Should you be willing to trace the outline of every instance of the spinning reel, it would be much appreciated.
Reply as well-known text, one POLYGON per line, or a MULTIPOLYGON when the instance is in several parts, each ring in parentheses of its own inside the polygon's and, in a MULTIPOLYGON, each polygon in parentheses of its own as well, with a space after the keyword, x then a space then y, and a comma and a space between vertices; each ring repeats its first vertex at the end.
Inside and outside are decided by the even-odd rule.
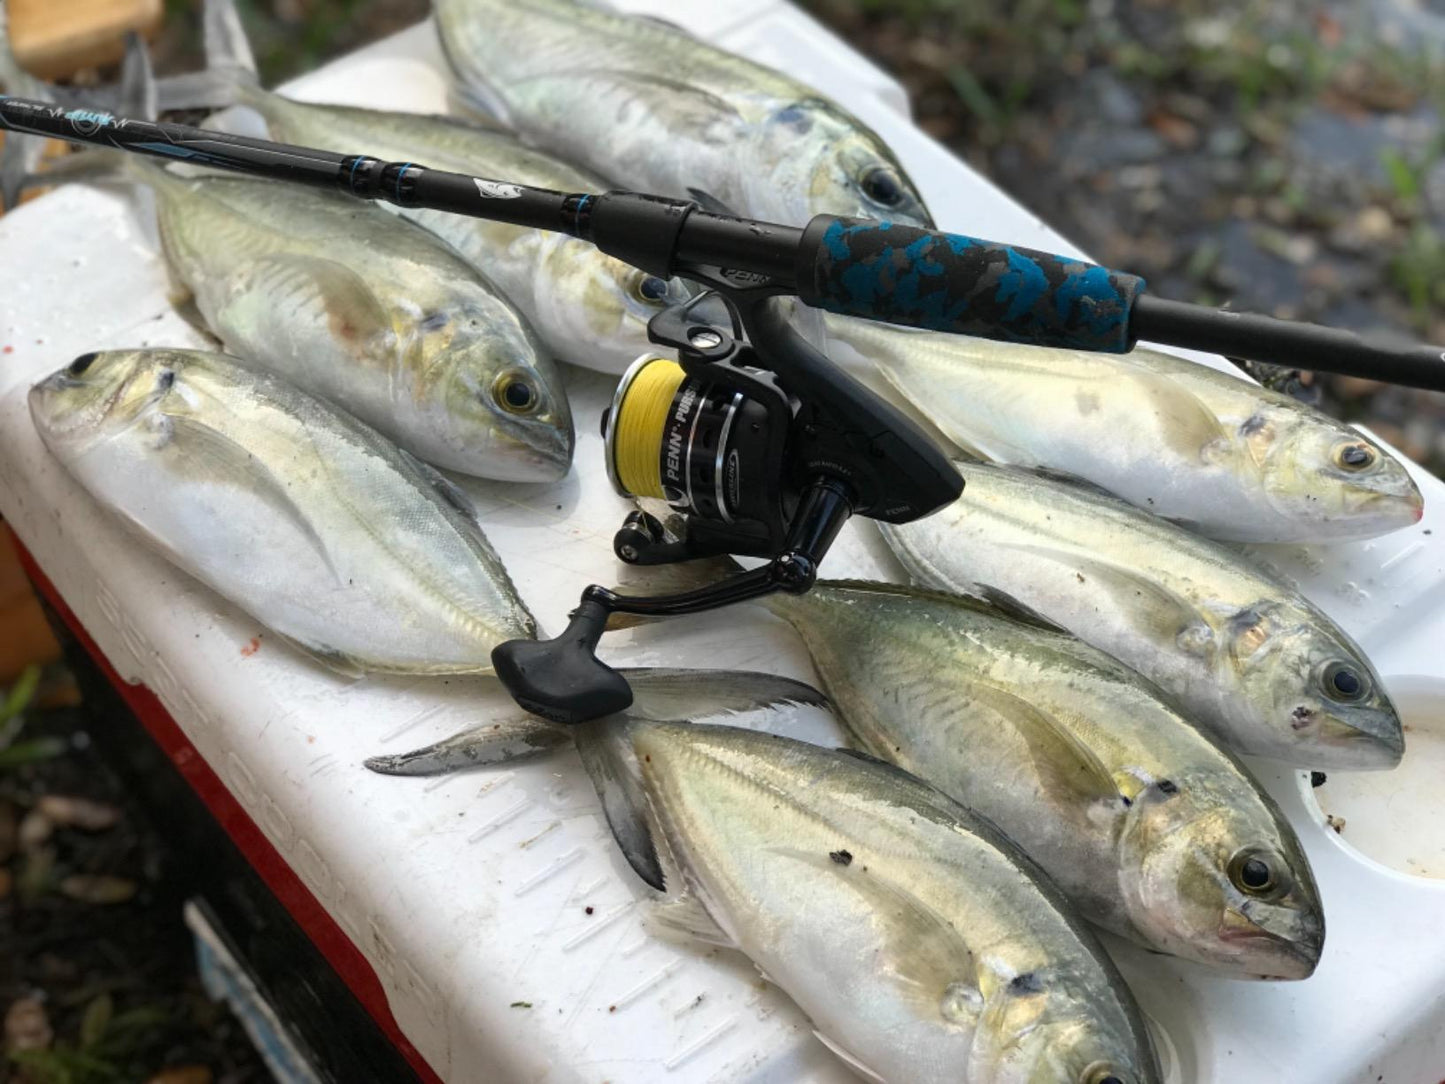
POLYGON ((768 284, 735 289, 720 275, 693 269, 688 275, 709 281, 714 290, 656 315, 649 325, 650 339, 678 356, 644 355, 629 368, 602 420, 608 477, 620 496, 662 499, 684 522, 682 539, 668 539, 659 520, 641 510, 630 514, 614 538, 614 551, 627 564, 652 565, 732 553, 770 558, 763 566, 694 591, 651 597, 624 596, 598 585, 588 586, 564 633, 550 641, 508 641, 492 651, 494 670, 521 706, 552 721, 573 723, 621 710, 631 704, 631 692, 622 676, 598 660, 594 651, 612 613, 670 616, 706 611, 776 592, 803 593, 813 585, 819 564, 849 516, 856 514, 899 524, 928 514, 961 494, 964 482, 946 458, 908 418, 838 369, 791 326, 768 284))

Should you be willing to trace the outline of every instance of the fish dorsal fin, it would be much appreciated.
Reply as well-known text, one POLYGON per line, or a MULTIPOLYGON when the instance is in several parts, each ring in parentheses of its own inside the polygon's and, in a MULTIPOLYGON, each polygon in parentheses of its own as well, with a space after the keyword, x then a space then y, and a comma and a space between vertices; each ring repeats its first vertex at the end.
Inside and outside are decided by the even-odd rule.
POLYGON ((857 856, 839 862, 840 852, 814 852, 785 847, 773 847, 773 854, 793 859, 808 870, 807 876, 837 878, 864 901, 872 917, 872 928, 885 944, 877 957, 889 961, 890 978, 897 984, 899 994, 926 1018, 942 1018, 950 1023, 966 1027, 975 1024, 984 1002, 979 990, 978 961, 959 930, 927 903, 857 856))
POLYGON ((470 497, 454 482, 433 466, 420 459, 408 450, 398 447, 397 451, 403 460, 417 472, 429 485, 444 504, 472 523, 476 523, 477 515, 476 508, 470 497))
POLYGON ((737 212, 715 196, 703 189, 695 187, 688 187, 687 191, 690 197, 703 209, 716 214, 735 216, 737 212))
POLYGON ((464 730, 433 744, 401 754, 376 756, 365 760, 365 767, 381 774, 404 776, 436 776, 475 768, 519 761, 548 752, 570 743, 571 735, 568 729, 529 715, 481 724, 464 730))
POLYGON ((993 711, 1000 719, 1013 728, 1027 746, 1040 779, 1050 789, 1075 795, 1087 804, 1096 801, 1119 802, 1120 793, 1113 775, 1095 753, 1050 712, 1006 689, 986 682, 972 682, 965 695, 993 711))
POLYGON ((899 596, 920 600, 944 603, 991 617, 1007 619, 1053 633, 1069 635, 1066 630, 1002 591, 989 587, 980 587, 980 596, 964 595, 929 587, 862 580, 819 580, 819 585, 846 591, 899 596))
POLYGON ((1042 465, 1010 468, 1037 477, 1048 482, 1061 484, 1099 498, 1104 498, 1116 503, 1128 503, 1116 493, 1098 483, 1066 470, 1042 465))
POLYGON ((625 716, 612 716, 573 727, 576 744, 584 766, 596 790, 615 841, 632 868, 645 883, 660 892, 667 891, 666 877, 650 822, 648 801, 632 751, 625 716))
POLYGON ((656 721, 693 719, 765 709, 784 704, 824 706, 829 702, 824 695, 806 683, 775 675, 757 672, 713 669, 657 668, 624 668, 619 671, 626 678, 634 693, 633 705, 628 709, 629 716, 656 721))

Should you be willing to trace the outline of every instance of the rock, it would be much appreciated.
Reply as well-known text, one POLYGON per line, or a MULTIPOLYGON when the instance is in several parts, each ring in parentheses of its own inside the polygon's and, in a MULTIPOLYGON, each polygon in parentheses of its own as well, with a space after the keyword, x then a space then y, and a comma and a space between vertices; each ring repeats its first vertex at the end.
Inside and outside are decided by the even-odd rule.
POLYGON ((103 905, 117 904, 127 902, 135 896, 139 887, 135 881, 125 878, 107 875, 91 875, 77 874, 66 877, 59 882, 59 890, 63 896, 82 902, 103 905))
POLYGON ((45 1008, 39 1000, 33 997, 23 997, 13 1002, 5 1014, 4 1023, 4 1039, 7 1052, 43 1050, 50 1046, 54 1037, 45 1008))
POLYGON ((1246 150, 1250 142, 1249 137, 1242 128, 1234 125, 1224 125, 1210 131, 1206 141, 1206 149, 1209 154, 1216 157, 1230 158, 1239 156, 1246 150))
POLYGON ((1122 127, 1136 127, 1143 121, 1144 109, 1136 93, 1105 67, 1094 70, 1085 77, 1081 89, 1083 107, 1110 124, 1122 127))
POLYGON ((1341 251, 1355 253, 1362 253, 1389 243, 1395 232, 1395 223, 1389 212, 1379 205, 1371 205, 1364 208, 1357 214, 1341 223, 1331 230, 1328 237, 1329 245, 1341 251))
POLYGON ((102 831, 113 827, 120 819, 120 811, 116 806, 81 797, 57 795, 45 795, 36 804, 35 809, 60 827, 78 828, 87 831, 102 831))

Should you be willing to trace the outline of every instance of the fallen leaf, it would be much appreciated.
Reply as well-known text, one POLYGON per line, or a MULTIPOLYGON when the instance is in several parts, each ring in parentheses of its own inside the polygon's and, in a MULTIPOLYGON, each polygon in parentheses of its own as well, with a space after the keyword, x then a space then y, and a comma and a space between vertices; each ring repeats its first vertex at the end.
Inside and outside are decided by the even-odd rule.
POLYGON ((45 1008, 38 999, 27 997, 14 1001, 6 1012, 3 1025, 6 1050, 10 1052, 47 1049, 54 1038, 45 1008))
POLYGON ((81 902, 97 904, 115 904, 127 902, 135 896, 139 886, 135 881, 125 878, 107 875, 92 875, 76 874, 64 878, 58 886, 61 894, 81 902))
POLYGON ((55 827, 53 822, 37 809, 31 809, 21 821, 18 830, 18 841, 21 851, 30 851, 46 842, 52 835, 55 827))
POLYGON ((121 817, 121 810, 113 805, 82 797, 61 795, 44 795, 36 804, 35 809, 50 819, 56 826, 77 828, 87 831, 102 831, 113 827, 121 817))

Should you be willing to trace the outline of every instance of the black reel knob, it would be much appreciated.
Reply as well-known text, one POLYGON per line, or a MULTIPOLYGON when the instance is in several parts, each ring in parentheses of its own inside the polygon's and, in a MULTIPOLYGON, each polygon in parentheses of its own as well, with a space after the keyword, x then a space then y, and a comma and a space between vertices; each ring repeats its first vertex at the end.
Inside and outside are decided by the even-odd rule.
POLYGON ((633 694, 624 677, 597 658, 594 651, 608 621, 609 610, 598 601, 584 600, 573 614, 566 631, 552 640, 512 640, 499 645, 490 653, 495 673, 515 701, 524 709, 552 722, 573 725, 625 710, 633 703, 633 694))

